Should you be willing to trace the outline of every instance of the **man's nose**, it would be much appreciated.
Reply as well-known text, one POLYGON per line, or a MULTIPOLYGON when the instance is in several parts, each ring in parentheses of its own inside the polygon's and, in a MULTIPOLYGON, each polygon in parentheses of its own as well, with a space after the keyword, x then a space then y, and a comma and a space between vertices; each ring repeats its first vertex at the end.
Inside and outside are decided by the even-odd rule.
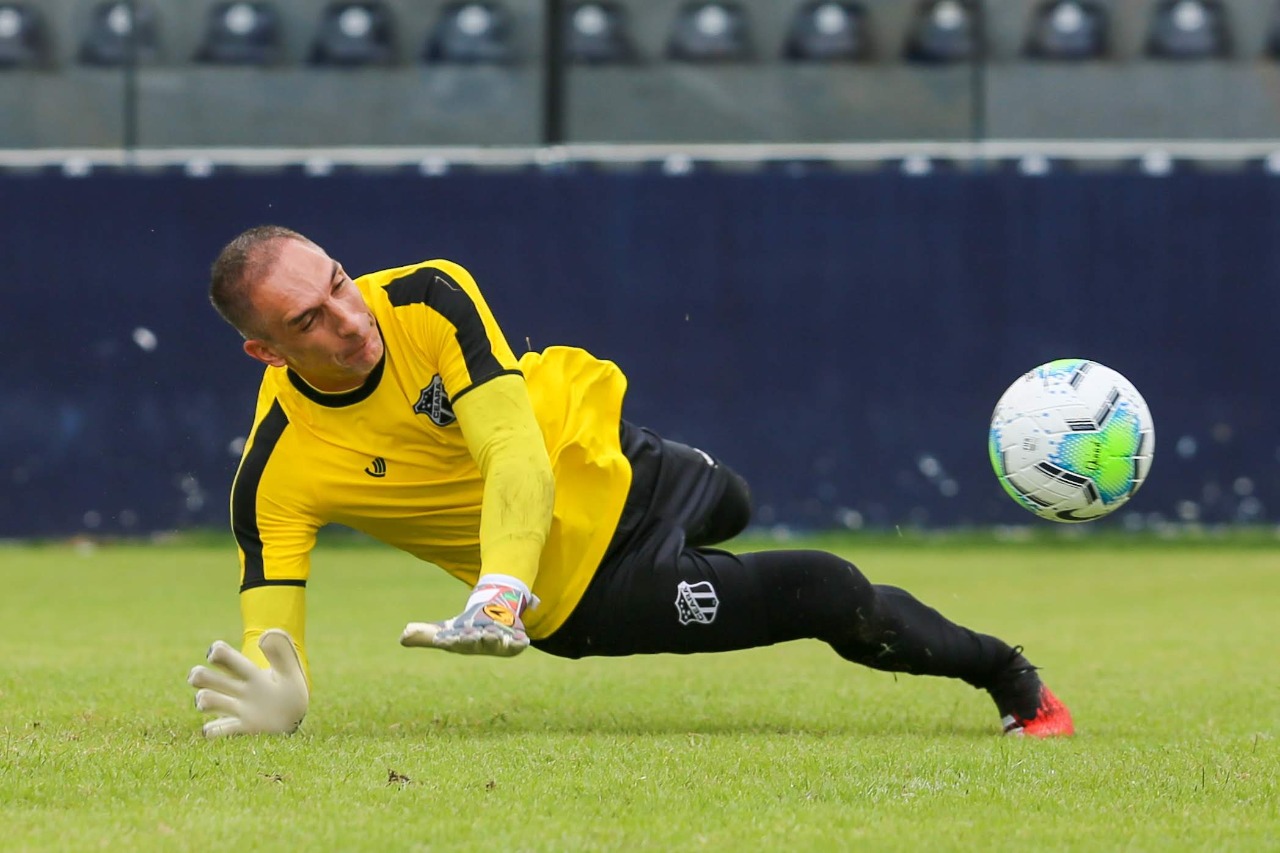
POLYGON ((343 336, 358 336, 364 332, 362 321, 365 313, 343 305, 337 312, 339 334, 343 336))

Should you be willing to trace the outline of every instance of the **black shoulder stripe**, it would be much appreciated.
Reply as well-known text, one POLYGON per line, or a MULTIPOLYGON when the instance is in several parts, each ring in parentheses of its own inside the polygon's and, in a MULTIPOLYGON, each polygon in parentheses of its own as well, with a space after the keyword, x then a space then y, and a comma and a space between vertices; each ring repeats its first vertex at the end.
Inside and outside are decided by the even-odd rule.
POLYGON ((436 268, 424 267, 383 286, 392 305, 398 307, 414 304, 424 304, 444 317, 454 326, 458 343, 462 352, 467 369, 473 383, 495 375, 503 369, 493 352, 485 326, 476 305, 458 283, 446 273, 436 268))
POLYGON ((241 465, 234 484, 231 504, 233 532, 238 545, 244 555, 244 575, 241 590, 266 584, 263 560, 263 547, 257 519, 257 497, 259 484, 269 458, 289 422, 278 399, 255 429, 250 449, 241 465))

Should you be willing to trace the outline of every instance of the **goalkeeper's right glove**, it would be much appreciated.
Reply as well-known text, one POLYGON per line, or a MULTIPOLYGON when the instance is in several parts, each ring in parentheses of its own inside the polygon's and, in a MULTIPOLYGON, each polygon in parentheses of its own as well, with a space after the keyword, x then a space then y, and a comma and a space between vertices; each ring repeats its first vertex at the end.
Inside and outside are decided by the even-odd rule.
POLYGON ((270 664, 269 669, 262 669, 240 652, 221 640, 213 642, 206 659, 219 669, 196 665, 189 673, 188 683, 198 689, 194 702, 199 710, 219 714, 217 718, 204 724, 202 731, 209 738, 240 734, 273 733, 291 733, 297 729, 307 712, 309 693, 299 656, 288 633, 279 629, 269 629, 261 635, 257 643, 270 664))
POLYGON ((537 605, 538 600, 519 579, 504 575, 485 575, 480 578, 462 614, 439 622, 411 622, 404 629, 400 641, 406 647, 435 648, 462 654, 480 654, 507 657, 515 656, 529 646, 530 640, 521 619, 523 611, 537 605))

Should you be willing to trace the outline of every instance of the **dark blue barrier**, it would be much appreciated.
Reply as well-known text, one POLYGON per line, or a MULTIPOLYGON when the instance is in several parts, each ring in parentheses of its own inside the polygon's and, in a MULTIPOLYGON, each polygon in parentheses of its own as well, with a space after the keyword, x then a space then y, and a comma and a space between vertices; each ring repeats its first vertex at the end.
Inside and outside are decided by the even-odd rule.
POLYGON ((227 239, 246 226, 276 221, 309 233, 354 273, 441 256, 468 265, 485 290, 516 351, 573 342, 620 363, 631 378, 627 416, 720 455, 753 482, 762 524, 893 526, 1032 521, 1000 491, 986 459, 985 430, 995 399, 1020 372, 1056 356, 1089 356, 1123 372, 1143 391, 1156 417, 1158 445, 1151 481, 1113 524, 1196 513, 1207 522, 1280 518, 1277 331, 1280 327, 1280 180, 1259 175, 1058 175, 782 175, 524 173, 417 176, 0 177, 3 363, 0 367, 0 535, 134 532, 224 523, 237 443, 249 427, 259 371, 205 301, 206 266, 227 239))

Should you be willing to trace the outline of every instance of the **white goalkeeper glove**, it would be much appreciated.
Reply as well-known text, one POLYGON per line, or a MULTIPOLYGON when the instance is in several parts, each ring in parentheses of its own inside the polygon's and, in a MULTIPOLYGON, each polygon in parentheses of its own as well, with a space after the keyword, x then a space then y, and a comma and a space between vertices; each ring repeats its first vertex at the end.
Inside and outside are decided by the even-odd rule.
POLYGON ((465 654, 484 654, 505 657, 515 656, 529 646, 529 639, 520 617, 526 609, 536 606, 538 601, 523 582, 513 577, 501 575, 484 575, 478 582, 461 614, 445 621, 425 623, 419 622, 408 623, 399 640, 403 646, 434 648, 465 654))
POLYGON ((206 659, 219 669, 198 665, 190 671, 187 682, 197 689, 195 704, 200 711, 216 713, 219 717, 204 724, 202 731, 209 738, 241 734, 272 733, 291 733, 297 729, 307 712, 309 693, 299 656, 288 633, 279 629, 269 629, 260 636, 258 643, 271 667, 263 670, 240 652, 221 640, 213 642, 206 659))

